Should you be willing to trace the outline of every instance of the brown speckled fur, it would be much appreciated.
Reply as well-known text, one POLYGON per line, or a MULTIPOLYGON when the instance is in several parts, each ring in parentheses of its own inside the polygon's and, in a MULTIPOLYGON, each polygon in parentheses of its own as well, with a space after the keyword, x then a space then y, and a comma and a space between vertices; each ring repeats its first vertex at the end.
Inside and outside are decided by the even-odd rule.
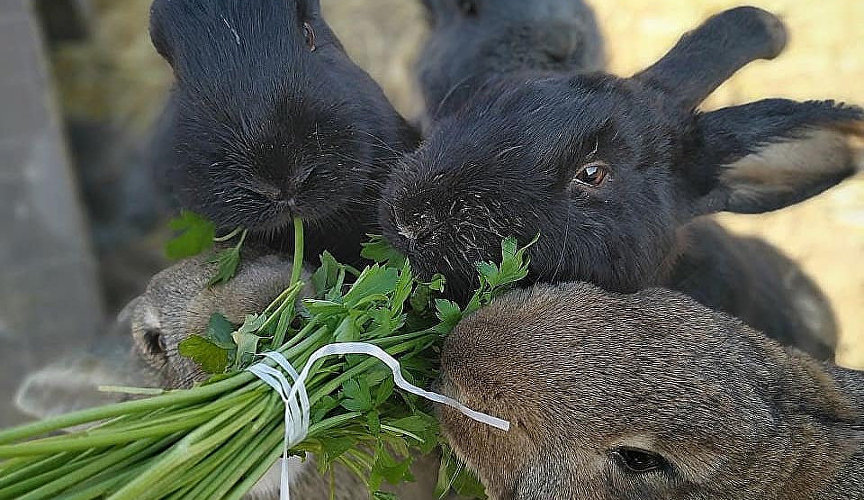
POLYGON ((864 374, 822 363, 793 350, 786 349, 737 320, 712 311, 675 292, 655 288, 630 295, 615 295, 586 284, 563 284, 514 292, 465 320, 447 340, 442 358, 442 388, 475 408, 512 421, 513 427, 508 434, 473 422, 442 408, 442 427, 459 455, 480 475, 493 499, 746 499, 784 500, 864 498, 864 470, 861 466, 864 423, 864 374), (625 471, 609 454, 617 446, 635 447, 662 455, 669 465, 661 471, 639 474, 625 471))

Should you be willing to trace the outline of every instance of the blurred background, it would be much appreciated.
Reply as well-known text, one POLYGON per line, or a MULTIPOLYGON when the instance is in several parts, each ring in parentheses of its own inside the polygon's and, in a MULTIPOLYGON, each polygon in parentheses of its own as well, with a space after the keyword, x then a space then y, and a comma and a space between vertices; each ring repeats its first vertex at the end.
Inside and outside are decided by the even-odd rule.
MULTIPOLYGON (((24 373, 57 358, 64 351, 89 347, 102 341, 125 303, 141 292, 150 276, 169 264, 161 255, 171 206, 154 187, 148 171, 150 135, 171 85, 170 70, 152 48, 147 31, 149 0, 0 0, 0 251, 0 401, 10 401, 24 373)), ((713 108, 769 97, 804 99, 836 99, 864 105, 864 2, 857 0, 751 0, 753 4, 783 16, 792 37, 785 53, 775 61, 752 63, 715 92, 704 107, 713 108)), ((841 328, 840 364, 864 369, 864 238, 864 176, 859 176, 813 199, 791 208, 761 216, 723 215, 718 218, 736 232, 764 237, 799 262, 831 299, 841 328)), ((410 119, 417 119, 423 110, 412 76, 412 63, 425 34, 419 0, 322 0, 324 13, 354 59, 378 80, 395 104, 410 119)), ((741 3, 731 0, 654 0, 590 0, 605 35, 610 72, 627 76, 658 59, 683 33, 714 13, 741 3)), ((23 419, 9 404, 0 406, 0 426, 23 419)))

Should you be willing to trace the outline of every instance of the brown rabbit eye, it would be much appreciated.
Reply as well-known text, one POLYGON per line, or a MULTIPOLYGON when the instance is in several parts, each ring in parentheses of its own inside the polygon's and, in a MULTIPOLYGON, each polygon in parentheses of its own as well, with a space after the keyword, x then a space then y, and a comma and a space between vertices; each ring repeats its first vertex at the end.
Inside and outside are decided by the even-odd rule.
POLYGON ((645 473, 664 468, 666 465, 666 461, 660 455, 644 450, 626 447, 619 447, 612 450, 610 453, 614 461, 621 467, 628 472, 633 473, 645 473))
POLYGON ((582 167, 575 176, 576 181, 582 184, 594 187, 600 186, 606 179, 608 172, 608 167, 605 163, 599 162, 593 162, 582 167))
POLYGON ((315 43, 315 35, 314 31, 312 27, 308 22, 304 22, 303 26, 304 30, 306 44, 310 51, 315 51, 316 48, 315 43))

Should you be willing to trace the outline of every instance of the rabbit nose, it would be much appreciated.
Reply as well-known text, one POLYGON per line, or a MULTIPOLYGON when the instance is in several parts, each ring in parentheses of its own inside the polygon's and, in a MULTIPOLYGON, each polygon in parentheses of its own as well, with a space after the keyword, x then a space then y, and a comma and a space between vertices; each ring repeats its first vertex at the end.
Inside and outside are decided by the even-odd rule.
POLYGON ((426 214, 415 214, 411 217, 407 218, 394 211, 393 217, 397 233, 408 241, 412 248, 418 243, 423 243, 431 236, 434 226, 431 222, 430 217, 426 214))
POLYGON ((280 201, 283 196, 282 190, 275 186, 269 183, 262 182, 258 182, 251 186, 250 187, 251 190, 263 196, 269 200, 275 202, 280 201))

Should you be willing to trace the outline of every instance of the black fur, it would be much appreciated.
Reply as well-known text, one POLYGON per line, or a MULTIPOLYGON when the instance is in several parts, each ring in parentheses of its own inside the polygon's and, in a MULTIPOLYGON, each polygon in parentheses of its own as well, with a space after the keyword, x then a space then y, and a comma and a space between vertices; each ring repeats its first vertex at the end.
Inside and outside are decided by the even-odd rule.
POLYGON ((376 231, 375 208, 382 182, 400 156, 415 147, 418 136, 394 110, 375 82, 349 59, 339 41, 321 17, 317 0, 156 0, 151 11, 151 36, 157 49, 173 67, 176 78, 174 94, 174 162, 168 166, 167 177, 182 206, 208 216, 222 228, 246 227, 279 251, 291 245, 290 219, 298 214, 307 223, 307 255, 312 259, 326 248, 344 262, 356 262, 365 233, 376 231), (315 32, 313 46, 305 28, 307 22, 315 32))
MULTIPOLYGON (((773 100, 701 114, 693 111, 692 99, 706 95, 746 61, 775 55, 786 34, 777 28, 776 17, 747 7, 720 14, 689 35, 658 65, 628 80, 601 73, 517 73, 486 82, 465 106, 439 121, 429 138, 394 174, 381 207, 381 223, 388 240, 406 253, 421 275, 445 268, 449 293, 463 301, 476 285, 473 261, 496 259, 501 237, 512 235, 527 243, 539 233, 539 242, 530 250, 532 279, 546 282, 589 281, 610 290, 631 292, 657 283, 693 292, 703 285, 714 289, 700 297, 720 310, 737 303, 725 299, 737 293, 757 302, 764 298, 746 289, 746 280, 761 279, 774 284, 786 279, 782 264, 754 270, 755 276, 713 284, 683 285, 690 273, 725 264, 723 260, 746 259, 753 246, 741 243, 717 260, 704 256, 724 251, 714 237, 734 238, 718 228, 700 231, 688 225, 695 215, 723 210, 758 212, 778 208, 820 192, 853 173, 853 163, 806 166, 812 173, 773 189, 770 169, 747 185, 745 176, 732 185, 724 174, 737 168, 734 162, 773 145, 806 140, 808 132, 864 120, 862 109, 827 102, 809 103, 773 100), (598 161, 608 166, 606 181, 595 187, 577 181, 581 168, 598 161), (702 60, 700 49, 720 32, 727 56, 710 51, 711 60, 702 60), (677 82, 690 86, 667 91, 663 82, 677 82), (731 51, 728 40, 738 40, 742 47, 731 51), (705 70, 688 81, 680 73, 696 72, 705 70), (687 251, 690 259, 677 260, 687 251), (742 14, 753 17, 742 23, 742 14)), ((822 331, 784 331, 795 319, 776 320, 775 316, 806 314, 793 306, 801 300, 822 298, 808 280, 800 289, 788 293, 775 289, 781 307, 771 300, 731 313, 747 316, 754 326, 786 341, 809 334, 822 339, 822 331)), ((830 311, 826 327, 829 345, 834 334, 830 311)))
POLYGON ((434 120, 461 107, 470 96, 490 75, 513 72, 524 69, 539 70, 565 70, 579 68, 588 71, 601 70, 604 65, 603 44, 592 10, 581 0, 423 0, 431 32, 418 60, 416 69, 425 101, 428 117, 434 120))

